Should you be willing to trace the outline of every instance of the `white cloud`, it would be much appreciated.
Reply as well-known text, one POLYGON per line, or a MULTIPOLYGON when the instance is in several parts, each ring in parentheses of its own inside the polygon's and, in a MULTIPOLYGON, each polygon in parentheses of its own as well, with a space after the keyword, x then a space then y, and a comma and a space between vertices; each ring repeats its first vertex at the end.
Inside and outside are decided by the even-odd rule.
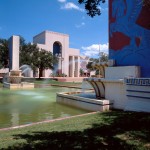
POLYGON ((89 56, 90 57, 94 57, 99 55, 99 49, 101 53, 102 52, 103 52, 107 54, 108 54, 108 43, 106 44, 92 44, 91 46, 85 47, 81 47, 82 51, 82 55, 89 56))
POLYGON ((66 3, 63 7, 62 5, 61 9, 65 9, 70 10, 68 9, 73 9, 83 12, 85 10, 83 9, 82 9, 78 6, 75 4, 71 2, 66 3))
POLYGON ((59 2, 63 3, 67 1, 65 0, 58 0, 58 2, 59 2))
POLYGON ((83 21, 81 24, 75 25, 77 29, 78 28, 79 28, 85 25, 85 23, 83 21))

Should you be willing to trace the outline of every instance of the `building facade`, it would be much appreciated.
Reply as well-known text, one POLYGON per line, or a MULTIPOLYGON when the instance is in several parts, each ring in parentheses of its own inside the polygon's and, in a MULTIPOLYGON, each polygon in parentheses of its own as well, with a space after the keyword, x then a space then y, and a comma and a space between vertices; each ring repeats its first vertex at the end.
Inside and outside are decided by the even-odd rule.
POLYGON ((55 65, 55 70, 44 70, 43 73, 43 77, 51 77, 49 76, 53 73, 63 73, 69 77, 79 77, 80 73, 80 53, 79 49, 70 48, 69 45, 69 35, 55 32, 49 31, 44 31, 39 34, 33 37, 33 43, 38 45, 37 46, 41 49, 44 49, 53 53, 53 55, 57 56, 58 58, 58 65, 55 65))

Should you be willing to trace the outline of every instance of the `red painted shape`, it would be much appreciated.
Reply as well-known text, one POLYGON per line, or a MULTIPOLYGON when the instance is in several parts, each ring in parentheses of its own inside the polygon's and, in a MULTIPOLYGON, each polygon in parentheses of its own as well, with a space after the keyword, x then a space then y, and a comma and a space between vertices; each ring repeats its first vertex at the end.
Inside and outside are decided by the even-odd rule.
POLYGON ((130 44, 130 38, 127 36, 120 32, 114 32, 112 37, 109 37, 110 47, 110 49, 117 50, 115 51, 120 50, 126 46, 130 44))
POLYGON ((109 24, 115 22, 116 20, 116 19, 112 17, 112 0, 109 0, 109 6, 110 4, 109 9, 109 24))
POLYGON ((140 42, 141 44, 141 39, 138 37, 135 38, 136 44, 139 48, 140 42))
MULTIPOLYGON (((114 32, 112 37, 109 37, 109 43, 110 49, 117 50, 115 51, 120 50, 124 47, 130 44, 130 38, 122 33, 120 32, 114 32)), ((117 20, 115 19, 117 18, 113 18, 112 15, 112 1, 114 0, 109 0, 109 25, 117 20)), ((126 9, 124 12, 124 16, 126 13, 126 9)), ((126 4, 126 1, 125 2, 126 4)))
POLYGON ((144 28, 148 29, 149 31, 150 29, 150 15, 149 17, 150 13, 150 9, 149 6, 143 6, 142 10, 139 16, 137 21, 136 22, 136 23, 144 28))

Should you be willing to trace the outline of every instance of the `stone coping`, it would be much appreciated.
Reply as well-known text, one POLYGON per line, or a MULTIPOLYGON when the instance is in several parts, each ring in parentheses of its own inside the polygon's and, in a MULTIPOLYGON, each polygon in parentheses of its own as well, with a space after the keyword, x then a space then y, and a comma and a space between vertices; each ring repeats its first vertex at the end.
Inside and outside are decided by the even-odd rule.
MULTIPOLYGON (((102 99, 91 98, 87 98, 75 95, 72 94, 79 94, 83 92, 60 92, 62 93, 57 93, 57 95, 65 98, 73 99, 78 101, 91 103, 101 105, 108 105, 112 104, 112 100, 110 103, 110 100, 102 99)), ((88 92, 87 92, 85 93, 90 93, 88 92)))
POLYGON ((34 83, 25 82, 17 83, 13 83, 13 84, 6 82, 4 82, 3 85, 4 88, 15 89, 29 89, 34 88, 34 83))
POLYGON ((112 82, 117 83, 124 83, 124 79, 102 79, 101 81, 105 83, 105 82, 108 83, 109 82, 110 83, 114 83, 112 82))
POLYGON ((87 81, 91 82, 89 81, 93 82, 91 81, 96 82, 118 82, 123 83, 124 81, 124 79, 113 79, 99 78, 84 78, 83 81, 87 81))
POLYGON ((87 113, 79 115, 65 117, 56 119, 41 121, 42 122, 37 122, 28 124, 22 125, 11 127, 5 128, 1 128, 0 131, 4 131, 17 129, 31 126, 45 123, 51 123, 52 122, 64 120, 73 118, 85 116, 87 115, 99 113, 100 112, 89 112, 91 113, 87 113))
POLYGON ((126 83, 124 84, 129 85, 144 86, 150 86, 150 78, 131 78, 117 79, 113 79, 99 78, 84 78, 83 81, 96 82, 111 83, 126 83))
MULTIPOLYGON (((46 30, 44 30, 44 31, 34 36, 33 38, 37 37, 43 34, 50 33, 59 35, 64 36, 70 37, 68 36, 70 35, 66 34, 57 32, 46 30)), ((39 43, 38 42, 38 44, 39 44, 39 43)))
POLYGON ((26 82, 16 83, 12 83, 4 82, 4 84, 9 85, 16 85, 20 84, 18 85, 24 84, 28 84, 33 85, 35 83, 26 82))

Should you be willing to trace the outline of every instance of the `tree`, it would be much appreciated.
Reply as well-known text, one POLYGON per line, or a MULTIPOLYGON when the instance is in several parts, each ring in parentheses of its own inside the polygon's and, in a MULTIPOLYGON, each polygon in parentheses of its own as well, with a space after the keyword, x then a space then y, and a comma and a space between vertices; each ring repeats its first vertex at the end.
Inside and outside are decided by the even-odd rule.
POLYGON ((30 66, 33 70, 34 73, 38 67, 39 71, 39 78, 43 77, 42 76, 42 74, 43 70, 48 69, 54 69, 54 68, 53 64, 57 62, 57 60, 55 56, 54 57, 52 53, 47 51, 43 49, 40 50, 37 46, 38 45, 34 44, 28 43, 29 44, 24 44, 20 49, 20 65, 24 65, 25 64, 30 66))
POLYGON ((52 53, 52 52, 44 50, 45 49, 41 49, 41 50, 37 52, 37 53, 33 55, 34 61, 32 62, 35 67, 39 68, 39 78, 43 77, 42 76, 42 74, 43 70, 48 69, 52 69, 52 70, 54 69, 54 65, 57 61, 57 59, 52 53))
MULTIPOLYGON (((42 75, 43 70, 48 69, 54 69, 53 64, 57 62, 57 60, 56 58, 52 53, 42 49, 43 50, 39 50, 39 49, 36 44, 26 43, 23 37, 21 35, 20 38, 20 45, 19 58, 20 66, 25 65, 25 64, 30 66, 35 72, 36 68, 39 68, 39 77, 43 76, 42 75)), ((5 68, 9 66, 9 40, 5 39, 0 39, 0 68, 5 68)))
POLYGON ((24 36, 23 38, 20 34, 19 38, 20 36, 20 46, 22 46, 26 44, 26 42, 24 38, 24 36))
MULTIPOLYGON (((95 71, 95 75, 99 75, 100 71, 100 66, 99 68, 97 65, 98 63, 99 65, 99 61, 102 62, 108 62, 108 55, 102 52, 101 51, 101 55, 100 60, 97 58, 90 58, 90 60, 87 65, 88 66, 86 66, 88 70, 93 71, 95 71)), ((101 73, 102 72, 104 71, 102 70, 101 69, 101 73)), ((102 69, 103 67, 101 68, 102 69)))
POLYGON ((102 52, 101 54, 100 61, 101 62, 108 62, 108 55, 102 52))
MULTIPOLYGON (((102 3, 105 3, 107 1, 105 0, 79 0, 77 1, 81 4, 85 4, 85 10, 86 10, 88 15, 92 17, 97 16, 95 15, 100 15, 101 13, 100 7, 98 6, 102 3)), ((143 0, 143 5, 149 7, 150 9, 150 0, 143 0)))
MULTIPOLYGON (((87 65, 87 67, 86 65, 87 69, 91 70, 92 71, 96 69, 93 67, 93 63, 99 63, 99 59, 97 58, 91 58, 88 60, 90 60, 87 65)), ((101 54, 100 61, 101 62, 108 62, 108 55, 102 52, 101 54)))
POLYGON ((85 10, 86 10, 88 15, 92 17, 97 16, 95 15, 100 15, 101 14, 100 7, 99 8, 100 3, 103 3, 107 0, 79 0, 77 1, 81 4, 85 4, 85 10))
POLYGON ((97 58, 91 58, 90 57, 89 62, 93 62, 98 63, 99 61, 99 59, 97 58))
POLYGON ((8 67, 9 63, 9 51, 8 44, 8 40, 4 39, 0 39, 0 68, 4 68, 8 67))
POLYGON ((99 59, 95 58, 90 58, 88 64, 86 66, 87 69, 91 71, 94 71, 96 69, 93 67, 93 63, 98 63, 99 61, 99 59))
POLYGON ((36 44, 26 43, 28 44, 24 43, 21 47, 20 45, 20 58, 19 56, 20 60, 20 66, 24 65, 27 64, 25 65, 30 65, 30 66, 33 70, 34 72, 36 68, 37 67, 33 64, 34 60, 35 62, 37 58, 36 59, 37 52, 38 54, 39 49, 36 44))
MULTIPOLYGON (((9 39, 0 39, 0 68, 5 68, 9 67, 9 39)), ((25 42, 24 38, 20 36, 20 41, 21 45, 20 43, 21 46, 25 44, 25 42)))
POLYGON ((80 76, 83 76, 84 74, 83 68, 82 70, 80 67, 80 76))

